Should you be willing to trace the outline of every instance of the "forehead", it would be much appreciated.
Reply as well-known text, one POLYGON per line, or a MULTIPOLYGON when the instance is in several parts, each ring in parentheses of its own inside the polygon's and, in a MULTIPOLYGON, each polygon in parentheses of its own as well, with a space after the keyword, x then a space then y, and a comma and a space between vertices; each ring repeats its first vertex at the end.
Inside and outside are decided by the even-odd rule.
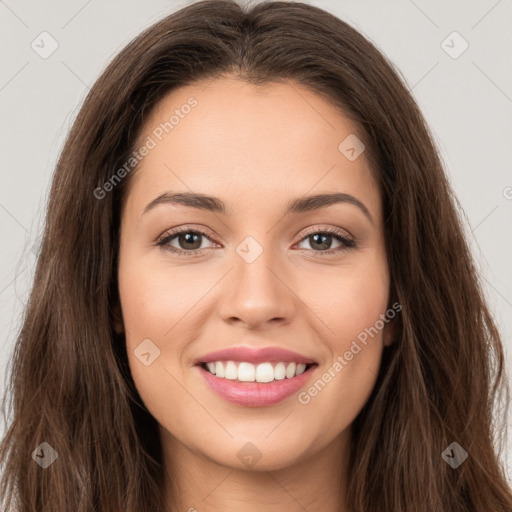
POLYGON ((150 198, 168 189, 192 191, 238 199, 244 203, 263 200, 270 202, 320 191, 333 190, 366 196, 367 201, 378 202, 378 191, 369 163, 364 152, 355 160, 351 160, 343 153, 345 140, 365 140, 358 126, 329 101, 313 91, 294 82, 270 83, 255 85, 233 78, 222 78, 196 83, 170 91, 155 107, 141 129, 136 146, 140 147, 150 140, 152 148, 137 166, 130 188, 138 198, 150 198))

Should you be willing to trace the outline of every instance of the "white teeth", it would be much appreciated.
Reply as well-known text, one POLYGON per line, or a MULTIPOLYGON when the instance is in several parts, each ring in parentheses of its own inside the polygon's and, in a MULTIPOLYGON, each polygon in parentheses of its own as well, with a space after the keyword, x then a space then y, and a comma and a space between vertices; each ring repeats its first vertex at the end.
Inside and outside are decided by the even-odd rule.
POLYGON ((291 362, 288 366, 287 366, 285 374, 287 378, 292 378, 294 375, 295 377, 296 369, 296 363, 291 362))
POLYGON ((255 382, 255 369, 254 365, 246 362, 240 362, 238 368, 238 380, 246 382, 255 382))
POLYGON ((306 369, 306 365, 304 364, 298 364, 297 367, 296 371, 296 375, 300 375, 300 374, 304 373, 305 369, 306 369))
POLYGON ((228 361, 225 367, 225 378, 228 379, 233 380, 237 379, 237 367, 233 361, 228 361))
POLYGON ((282 380, 285 378, 286 372, 286 368, 284 363, 280 362, 275 366, 274 371, 274 379, 277 380, 282 380))
POLYGON ((268 362, 261 363, 257 365, 247 362, 220 361, 210 362, 206 364, 208 371, 212 374, 220 378, 225 378, 231 380, 237 380, 243 382, 255 382, 266 383, 287 378, 292 378, 305 372, 307 364, 291 362, 287 363, 283 362, 274 363, 268 362))
POLYGON ((224 373, 224 366, 222 362, 216 362, 215 365, 215 374, 219 377, 224 378, 225 374, 224 373))
POLYGON ((261 383, 270 382, 274 380, 274 372, 272 364, 270 362, 266 363, 262 363, 257 366, 256 371, 256 381, 261 383))

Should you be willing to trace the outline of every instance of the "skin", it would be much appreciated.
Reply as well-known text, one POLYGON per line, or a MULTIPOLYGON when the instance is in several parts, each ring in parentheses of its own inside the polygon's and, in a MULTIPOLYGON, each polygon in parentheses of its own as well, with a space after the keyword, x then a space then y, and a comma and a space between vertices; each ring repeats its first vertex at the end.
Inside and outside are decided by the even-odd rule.
MULTIPOLYGON (((307 404, 301 404, 295 395, 269 407, 246 407, 228 402, 210 390, 192 361, 199 356, 231 346, 284 347, 314 359, 319 364, 308 382, 307 389, 343 354, 362 331, 375 323, 388 308, 389 274, 385 251, 380 194, 365 154, 350 162, 337 148, 349 134, 359 134, 358 127, 318 94, 291 81, 256 87, 231 76, 175 89, 160 102, 143 127, 138 143, 142 144, 155 128, 194 96, 199 104, 142 160, 131 180, 122 210, 119 279, 120 304, 117 330, 126 332, 127 353, 133 378, 145 406, 159 423, 169 485, 164 490, 171 510, 246 511, 344 511, 350 426, 370 396, 376 380, 384 345, 391 341, 389 323, 307 404), (156 245, 164 233, 182 225, 206 230, 210 235, 200 238, 204 254, 194 257, 176 255, 156 245), (366 206, 373 220, 351 203, 339 203, 314 211, 283 216, 287 202, 302 195, 341 192, 353 195, 366 206), (226 215, 175 204, 161 204, 144 213, 145 207, 161 193, 194 191, 220 198, 227 204, 226 215), (357 246, 324 257, 311 235, 331 226, 355 238, 357 246), (264 251, 250 264, 235 251, 248 235, 254 238, 264 251), (133 353, 144 339, 151 339, 161 354, 147 367, 133 353), (262 456, 254 467, 248 468, 236 455, 250 441, 262 456), (306 227, 319 228, 305 234, 306 227)), ((185 252, 194 246, 177 236, 168 244, 185 252)), ((326 241, 326 249, 344 247, 334 237, 326 241)))

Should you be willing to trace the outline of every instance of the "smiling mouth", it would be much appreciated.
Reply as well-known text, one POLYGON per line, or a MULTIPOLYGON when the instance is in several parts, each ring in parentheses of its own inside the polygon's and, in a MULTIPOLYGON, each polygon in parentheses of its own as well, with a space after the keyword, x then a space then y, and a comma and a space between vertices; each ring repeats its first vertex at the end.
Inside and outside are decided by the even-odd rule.
POLYGON ((307 363, 309 364, 290 362, 265 362, 257 364, 241 361, 233 361, 218 361, 198 364, 202 369, 218 378, 243 383, 268 383, 292 379, 302 374, 307 372, 312 368, 319 365, 316 363, 307 363))

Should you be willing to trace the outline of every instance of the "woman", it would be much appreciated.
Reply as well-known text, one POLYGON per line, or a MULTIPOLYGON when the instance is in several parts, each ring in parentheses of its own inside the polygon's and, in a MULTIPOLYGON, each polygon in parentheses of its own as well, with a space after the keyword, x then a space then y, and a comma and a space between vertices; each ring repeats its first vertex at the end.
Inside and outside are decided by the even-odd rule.
POLYGON ((291 511, 511 511, 512 496, 499 461, 492 426, 493 408, 501 392, 507 397, 501 338, 485 303, 451 190, 422 115, 392 66, 360 33, 326 12, 302 3, 270 2, 243 9, 235 2, 215 0, 195 3, 158 22, 132 41, 112 62, 92 88, 71 130, 55 172, 35 281, 14 356, 11 387, 13 420, 2 443, 4 509, 61 511, 252 510, 291 511))

